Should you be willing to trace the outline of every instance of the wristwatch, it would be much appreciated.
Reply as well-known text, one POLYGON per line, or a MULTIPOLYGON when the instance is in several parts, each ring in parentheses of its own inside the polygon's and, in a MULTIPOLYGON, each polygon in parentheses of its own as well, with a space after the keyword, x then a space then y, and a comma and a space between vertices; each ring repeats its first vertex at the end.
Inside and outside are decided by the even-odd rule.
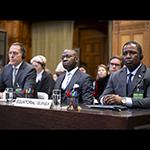
POLYGON ((123 97, 121 100, 122 105, 126 105, 126 99, 123 97))

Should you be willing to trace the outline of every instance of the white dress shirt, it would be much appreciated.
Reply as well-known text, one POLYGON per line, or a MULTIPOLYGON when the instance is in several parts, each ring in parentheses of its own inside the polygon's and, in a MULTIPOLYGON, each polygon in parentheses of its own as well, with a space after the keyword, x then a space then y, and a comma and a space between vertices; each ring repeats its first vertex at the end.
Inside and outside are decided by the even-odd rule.
POLYGON ((65 90, 71 79, 75 72, 77 71, 78 67, 75 68, 69 72, 66 70, 66 74, 61 86, 62 89, 65 90))

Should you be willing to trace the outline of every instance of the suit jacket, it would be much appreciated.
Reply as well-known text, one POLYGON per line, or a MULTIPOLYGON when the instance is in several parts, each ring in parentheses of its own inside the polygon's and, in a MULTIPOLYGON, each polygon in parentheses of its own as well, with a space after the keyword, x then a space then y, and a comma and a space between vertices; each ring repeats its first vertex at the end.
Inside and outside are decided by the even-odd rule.
POLYGON ((25 97, 25 92, 26 93, 30 93, 31 94, 26 94, 29 97, 33 98, 37 98, 36 80, 36 70, 29 64, 23 61, 23 62, 20 67, 17 73, 15 83, 13 87, 12 78, 12 65, 9 64, 5 65, 0 75, 0 91, 2 92, 6 89, 4 88, 11 87, 15 89, 13 90, 17 92, 15 94, 15 98, 18 97, 25 97))
POLYGON ((127 96, 126 89, 126 82, 127 74, 126 67, 124 67, 120 70, 112 74, 111 75, 110 77, 107 85, 106 88, 103 93, 99 98, 99 100, 100 100, 102 96, 109 94, 117 94, 122 97, 127 97, 131 97, 132 99, 132 103, 133 103, 132 107, 139 107, 143 108, 150 107, 150 69, 144 65, 142 64, 141 66, 135 75, 134 79, 133 80, 133 85, 131 91, 127 96), (139 92, 142 93, 144 98, 142 100, 134 99, 133 97, 133 93, 138 91, 136 90, 139 89, 139 92))
MULTIPOLYGON (((82 72, 78 69, 75 73, 71 79, 70 83, 68 85, 65 90, 64 92, 62 89, 62 103, 66 103, 67 100, 66 93, 67 90, 71 91, 73 88, 74 84, 78 84, 79 85, 78 92, 79 98, 78 96, 79 103, 86 104, 93 104, 93 82, 91 76, 87 74, 82 72)), ((64 73, 60 75, 56 81, 54 89, 61 89, 61 85, 65 77, 65 73, 64 73)))
POLYGON ((36 82, 37 90, 39 92, 44 92, 48 94, 49 95, 49 99, 52 93, 52 91, 54 87, 55 81, 53 79, 52 75, 49 73, 45 71, 42 73, 42 77, 40 81, 39 80, 37 84, 36 82))

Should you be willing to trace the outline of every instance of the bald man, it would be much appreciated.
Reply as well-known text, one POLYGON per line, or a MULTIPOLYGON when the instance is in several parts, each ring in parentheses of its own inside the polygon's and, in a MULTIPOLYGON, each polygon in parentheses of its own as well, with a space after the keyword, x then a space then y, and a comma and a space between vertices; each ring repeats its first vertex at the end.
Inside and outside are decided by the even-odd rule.
POLYGON ((65 49, 63 52, 62 57, 61 56, 63 67, 65 68, 65 72, 60 75, 57 80, 55 85, 54 89, 61 89, 62 97, 62 105, 63 103, 66 104, 67 102, 66 90, 67 91, 72 91, 75 84, 79 86, 78 89, 78 91, 79 103, 84 104, 93 104, 93 99, 94 101, 93 94, 93 82, 91 76, 80 71, 77 65, 78 65, 79 60, 78 53, 76 50, 69 49, 65 49), (68 77, 69 74, 69 79, 68 77))

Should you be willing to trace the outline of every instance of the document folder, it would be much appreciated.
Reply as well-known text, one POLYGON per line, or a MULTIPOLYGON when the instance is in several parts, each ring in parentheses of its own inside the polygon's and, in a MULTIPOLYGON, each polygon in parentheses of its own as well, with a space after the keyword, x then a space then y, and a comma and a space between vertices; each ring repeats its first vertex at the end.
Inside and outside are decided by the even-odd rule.
POLYGON ((118 111, 125 110, 128 108, 126 106, 118 105, 105 105, 99 104, 97 105, 85 105, 90 108, 103 109, 109 109, 118 111))

